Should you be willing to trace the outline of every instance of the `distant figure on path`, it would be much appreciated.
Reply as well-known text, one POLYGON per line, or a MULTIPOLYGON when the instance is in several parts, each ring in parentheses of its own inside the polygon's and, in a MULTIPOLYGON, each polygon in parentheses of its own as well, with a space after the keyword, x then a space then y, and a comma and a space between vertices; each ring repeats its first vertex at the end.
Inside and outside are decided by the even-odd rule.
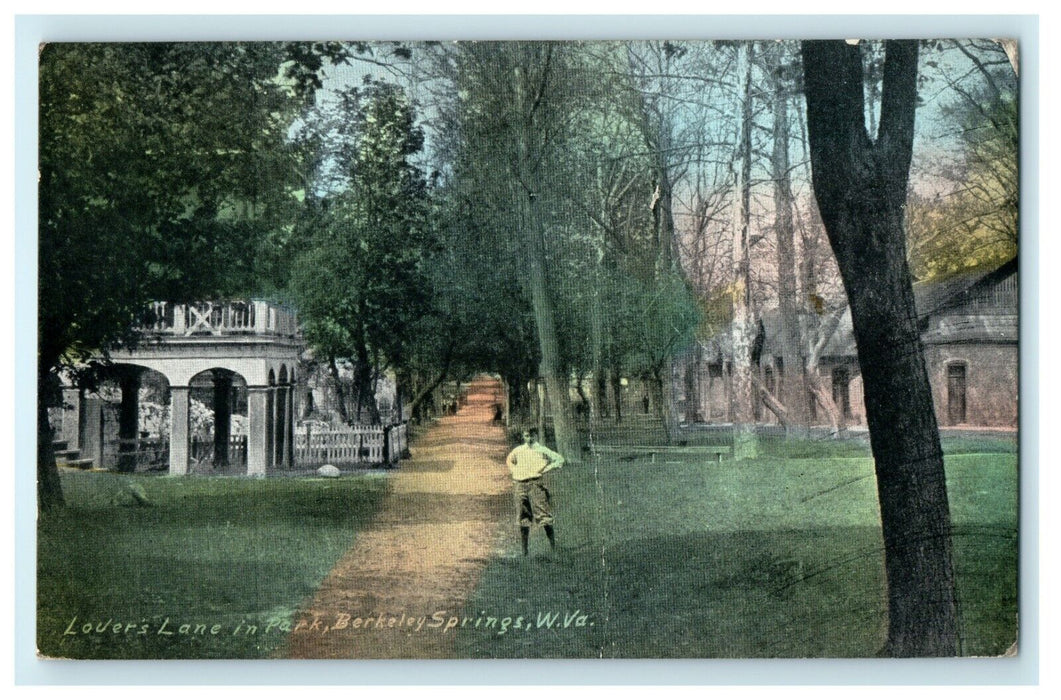
POLYGON ((537 430, 532 428, 523 431, 522 435, 524 443, 511 451, 506 460, 514 485, 514 497, 520 528, 522 550, 523 556, 527 556, 530 527, 537 522, 542 525, 552 549, 556 546, 549 492, 544 485, 543 475, 549 471, 561 468, 565 460, 561 455, 551 450, 537 441, 537 430))

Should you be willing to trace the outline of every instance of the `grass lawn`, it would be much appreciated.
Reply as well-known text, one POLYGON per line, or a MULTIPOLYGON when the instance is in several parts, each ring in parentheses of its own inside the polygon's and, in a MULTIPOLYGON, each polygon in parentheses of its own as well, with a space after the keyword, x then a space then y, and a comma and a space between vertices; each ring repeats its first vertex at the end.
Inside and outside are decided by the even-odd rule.
POLYGON ((369 474, 332 479, 258 479, 140 476, 62 471, 67 508, 38 522, 38 649, 44 656, 73 658, 267 658, 286 638, 279 623, 287 623, 296 605, 313 592, 340 555, 352 544, 353 536, 373 516, 386 488, 386 476, 369 474), (140 483, 154 506, 140 507, 124 504, 132 499, 121 495, 128 481, 140 483), (257 625, 257 633, 248 635, 248 625, 257 625))
MULTIPOLYGON (((551 556, 541 530, 532 531, 531 557, 499 559, 489 565, 464 615, 483 622, 458 630, 459 654, 474 657, 859 657, 876 655, 886 640, 885 584, 875 480, 867 442, 764 444, 761 458, 744 463, 696 464, 682 458, 591 461, 550 475, 560 550, 551 556)), ((1017 460, 1015 440, 944 440, 962 621, 963 655, 999 655, 1016 640, 1017 542, 1017 460)), ((514 522, 507 540, 510 554, 518 553, 518 535, 514 522)))

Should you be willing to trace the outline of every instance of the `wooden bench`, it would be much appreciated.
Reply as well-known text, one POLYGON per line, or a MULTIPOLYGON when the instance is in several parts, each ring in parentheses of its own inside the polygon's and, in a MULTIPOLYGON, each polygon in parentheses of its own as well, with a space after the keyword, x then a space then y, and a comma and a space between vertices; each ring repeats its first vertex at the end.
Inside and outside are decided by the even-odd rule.
POLYGON ((723 455, 731 455, 733 449, 729 446, 675 446, 607 445, 605 446, 594 446, 593 451, 595 456, 614 455, 651 455, 653 464, 656 460, 656 456, 692 456, 696 457, 707 456, 718 462, 722 461, 723 455))
POLYGON ((58 465, 68 468, 86 470, 93 468, 93 459, 89 458, 83 458, 81 459, 74 459, 58 462, 58 465))

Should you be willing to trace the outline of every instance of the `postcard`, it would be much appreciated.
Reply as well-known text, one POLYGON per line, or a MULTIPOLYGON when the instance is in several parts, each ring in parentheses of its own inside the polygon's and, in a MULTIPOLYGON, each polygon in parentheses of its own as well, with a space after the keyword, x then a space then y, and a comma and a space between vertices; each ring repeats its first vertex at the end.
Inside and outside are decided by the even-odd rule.
POLYGON ((871 40, 460 41, 181 42, 45 42, 39 52, 37 563, 37 652, 42 659, 555 659, 1001 657, 1018 655, 1019 314, 1020 48, 1015 40, 959 37, 871 40))

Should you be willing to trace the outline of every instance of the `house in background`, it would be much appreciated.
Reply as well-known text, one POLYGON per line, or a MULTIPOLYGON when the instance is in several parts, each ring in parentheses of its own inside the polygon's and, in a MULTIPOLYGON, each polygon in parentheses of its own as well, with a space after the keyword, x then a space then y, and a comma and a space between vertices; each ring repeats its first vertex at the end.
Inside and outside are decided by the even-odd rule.
POLYGON ((941 426, 1017 427, 1018 418, 1019 338, 1019 279, 1017 258, 993 270, 966 273, 939 283, 915 285, 919 320, 938 421, 941 426))
MULTIPOLYGON (((940 427, 977 427, 1016 428, 1018 420, 1019 308, 1018 262, 1016 258, 1002 265, 968 271, 941 281, 914 284, 914 291, 927 368, 940 427)), ((719 423, 732 422, 731 345, 728 332, 697 345, 677 363, 675 385, 679 408, 686 422, 719 423)), ((866 425, 861 376, 849 309, 845 309, 835 330, 821 351, 817 371, 847 425, 866 425)), ((759 378, 766 389, 774 394, 785 376, 780 347, 780 323, 777 309, 763 311, 757 348, 759 378)), ((764 423, 776 422, 775 416, 758 400, 755 419, 764 423)), ((818 407, 812 411, 812 423, 825 424, 829 417, 818 407)))

